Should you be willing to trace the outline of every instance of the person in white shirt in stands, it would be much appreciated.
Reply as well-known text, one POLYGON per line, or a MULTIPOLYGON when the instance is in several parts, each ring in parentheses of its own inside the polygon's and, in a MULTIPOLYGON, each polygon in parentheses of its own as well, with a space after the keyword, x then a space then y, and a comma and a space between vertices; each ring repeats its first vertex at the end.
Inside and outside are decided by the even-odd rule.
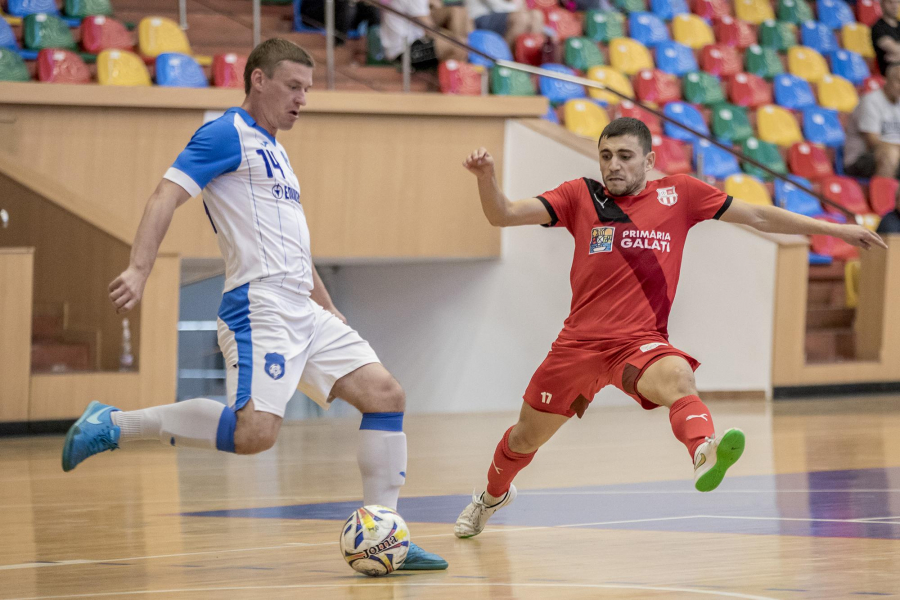
POLYGON ((845 170, 848 175, 865 178, 875 175, 893 178, 900 177, 900 65, 890 65, 887 69, 886 83, 882 89, 873 91, 864 96, 851 116, 848 126, 844 160, 845 170))
MULTIPOLYGON (((410 46, 413 65, 418 71, 436 67, 439 61, 452 60, 466 61, 467 51, 438 36, 431 37, 426 34, 425 30, 406 19, 387 11, 381 11, 380 40, 386 59, 393 61, 399 61, 407 46, 410 46)), ((409 16, 418 18, 424 25, 435 28, 439 27, 450 28, 446 33, 451 34, 460 42, 465 43, 470 25, 468 18, 460 18, 459 11, 442 9, 442 2, 432 3, 428 0, 384 0, 384 4, 409 16)))
MULTIPOLYGON (((225 291, 218 315, 218 341, 225 358, 227 405, 205 397, 128 412, 93 401, 66 435, 62 460, 63 471, 70 471, 89 456, 141 440, 156 440, 164 444, 243 454, 261 453, 275 444, 289 399, 298 388, 326 410, 334 397, 340 397, 363 412, 358 443, 358 462, 363 482, 364 504, 395 508, 406 473, 407 449, 402 424, 406 395, 365 340, 349 326, 334 305, 311 259, 309 231, 300 197, 300 186, 284 148, 274 136, 295 126, 312 82, 314 61, 306 51, 288 40, 272 39, 258 45, 249 56, 244 75, 246 98, 241 106, 200 127, 150 197, 136 235, 128 268, 109 285, 110 299, 120 314, 133 309, 138 304, 175 209, 200 193, 226 265, 225 291)), ((401 568, 410 570, 447 569, 447 561, 410 543, 408 556, 401 568)))
POLYGON ((466 0, 466 7, 476 29, 493 31, 504 37, 508 44, 512 47, 519 36, 525 33, 542 33, 544 26, 544 16, 541 10, 527 8, 522 0, 466 0))

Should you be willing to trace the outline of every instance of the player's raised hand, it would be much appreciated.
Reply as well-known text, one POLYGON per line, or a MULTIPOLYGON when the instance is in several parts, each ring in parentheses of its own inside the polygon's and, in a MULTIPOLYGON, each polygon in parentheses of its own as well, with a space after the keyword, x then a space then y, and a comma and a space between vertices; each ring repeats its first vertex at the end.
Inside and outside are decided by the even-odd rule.
POLYGON ((494 172, 494 160, 490 153, 485 148, 481 147, 470 154, 462 165, 478 178, 491 177, 494 172))
POLYGON ((121 314, 131 311, 140 300, 142 296, 146 282, 147 277, 140 271, 130 266, 109 284, 109 297, 115 308, 117 313, 121 314))
POLYGON ((840 226, 834 235, 853 245, 867 250, 873 247, 887 248, 887 245, 879 235, 861 226, 848 224, 840 226))

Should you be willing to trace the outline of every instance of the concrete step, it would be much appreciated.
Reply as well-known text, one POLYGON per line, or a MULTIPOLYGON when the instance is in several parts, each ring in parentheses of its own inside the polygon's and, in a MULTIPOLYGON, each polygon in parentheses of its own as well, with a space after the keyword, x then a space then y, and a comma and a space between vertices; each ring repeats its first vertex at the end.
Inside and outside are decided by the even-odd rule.
POLYGON ((855 359, 855 335, 852 328, 832 328, 807 331, 805 342, 806 361, 810 363, 823 363, 848 361, 855 359))
POLYGON ((822 329, 847 328, 852 327, 855 316, 855 310, 851 308, 818 307, 807 310, 806 321, 807 331, 822 329))

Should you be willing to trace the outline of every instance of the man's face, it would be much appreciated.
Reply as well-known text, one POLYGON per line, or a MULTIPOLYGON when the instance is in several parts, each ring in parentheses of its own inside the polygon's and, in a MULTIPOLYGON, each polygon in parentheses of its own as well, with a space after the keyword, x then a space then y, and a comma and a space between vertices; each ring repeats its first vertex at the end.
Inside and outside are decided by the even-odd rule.
POLYGON ((284 60, 277 64, 270 79, 262 72, 260 95, 260 99, 263 111, 268 121, 279 130, 290 130, 298 118, 300 108, 306 105, 306 95, 312 85, 313 71, 311 67, 290 61, 284 60))
POLYGON ((882 10, 885 16, 892 18, 897 18, 898 6, 900 6, 900 0, 882 0, 881 3, 882 10))
POLYGON ((604 185, 612 196, 634 195, 644 189, 646 181, 646 174, 653 166, 655 162, 655 152, 645 154, 637 137, 632 135, 623 135, 602 140, 599 147, 600 159, 600 167, 604 185))

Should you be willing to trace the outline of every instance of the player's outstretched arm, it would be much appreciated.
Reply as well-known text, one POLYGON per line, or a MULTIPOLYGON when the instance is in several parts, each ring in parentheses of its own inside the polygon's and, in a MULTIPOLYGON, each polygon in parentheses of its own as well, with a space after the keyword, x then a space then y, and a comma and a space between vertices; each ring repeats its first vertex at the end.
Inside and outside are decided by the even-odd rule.
POLYGON ((315 266, 313 264, 313 278, 314 286, 310 296, 312 300, 321 306, 326 310, 332 313, 346 324, 347 320, 334 305, 329 293, 325 287, 324 283, 319 275, 315 266))
POLYGON ((191 196, 183 187, 164 178, 148 200, 132 248, 129 267, 109 284, 109 297, 119 314, 130 311, 141 299, 146 281, 149 276, 162 241, 170 225, 175 209, 185 203, 191 196))
POLYGON ((531 198, 515 202, 511 202, 500 189, 496 178, 493 158, 485 148, 479 148, 467 157, 462 165, 477 177, 479 193, 483 210, 488 220, 492 225, 501 227, 522 225, 551 223, 552 218, 542 202, 536 198, 531 198))
POLYGON ((747 225, 761 231, 771 233, 810 235, 825 234, 842 239, 853 245, 867 249, 874 247, 888 248, 880 236, 860 226, 853 224, 837 224, 811 218, 776 207, 754 205, 735 199, 719 220, 747 225))

